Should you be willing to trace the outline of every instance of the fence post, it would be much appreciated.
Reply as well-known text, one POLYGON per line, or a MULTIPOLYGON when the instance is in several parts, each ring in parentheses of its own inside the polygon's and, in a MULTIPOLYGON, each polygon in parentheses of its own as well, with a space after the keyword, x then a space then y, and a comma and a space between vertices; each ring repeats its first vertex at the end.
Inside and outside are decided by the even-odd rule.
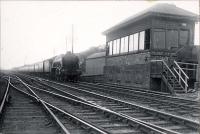
POLYGON ((175 78, 173 76, 173 90, 175 90, 175 78))
POLYGON ((181 77, 180 79, 181 75, 181 71, 179 67, 178 70, 179 68, 179 83, 181 83, 181 77))
MULTIPOLYGON (((187 93, 187 85, 185 83, 185 93, 187 93)), ((187 84, 187 77, 185 77, 185 81, 187 84)))

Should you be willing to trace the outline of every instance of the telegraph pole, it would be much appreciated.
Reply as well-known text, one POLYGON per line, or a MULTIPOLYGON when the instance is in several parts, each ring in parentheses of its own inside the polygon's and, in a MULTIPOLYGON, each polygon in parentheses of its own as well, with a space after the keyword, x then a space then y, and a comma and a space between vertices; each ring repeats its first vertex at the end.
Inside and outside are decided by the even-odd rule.
POLYGON ((73 25, 72 23, 72 55, 73 53, 73 47, 74 39, 73 41, 74 36, 73 38, 74 34, 73 36, 74 32, 73 25))

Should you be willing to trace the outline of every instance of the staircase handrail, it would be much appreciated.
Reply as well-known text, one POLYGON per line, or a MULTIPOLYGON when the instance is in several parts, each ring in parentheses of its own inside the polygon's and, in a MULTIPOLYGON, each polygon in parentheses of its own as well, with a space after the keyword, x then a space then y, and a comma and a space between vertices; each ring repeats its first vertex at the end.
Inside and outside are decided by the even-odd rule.
POLYGON ((198 64, 192 63, 179 62, 176 63, 181 64, 183 64, 187 65, 188 64, 189 65, 198 66, 198 64))
POLYGON ((175 65, 177 66, 187 79, 189 79, 188 75, 186 74, 176 61, 174 60, 175 65))
POLYGON ((175 67, 174 69, 178 76, 179 82, 181 85, 181 79, 185 85, 184 88, 186 93, 187 93, 188 83, 187 84, 189 77, 188 76, 179 65, 174 59, 175 66, 176 65, 177 66, 179 71, 175 70, 177 69, 175 67), (185 74, 184 75, 185 78, 183 78, 181 74, 185 74))
POLYGON ((151 62, 162 62, 165 66, 176 79, 176 76, 172 71, 164 60, 151 60, 151 62))
POLYGON ((180 75, 176 69, 174 67, 174 70, 176 73, 185 84, 188 88, 188 85, 185 81, 180 75))

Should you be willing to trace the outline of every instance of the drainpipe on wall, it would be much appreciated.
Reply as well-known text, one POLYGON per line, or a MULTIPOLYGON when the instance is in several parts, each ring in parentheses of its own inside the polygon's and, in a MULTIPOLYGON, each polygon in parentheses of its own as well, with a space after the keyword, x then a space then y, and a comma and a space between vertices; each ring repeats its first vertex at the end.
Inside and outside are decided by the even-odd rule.
POLYGON ((199 101, 200 97, 200 49, 197 49, 197 55, 198 63, 196 75, 196 79, 195 88, 198 93, 198 98, 197 98, 199 101))

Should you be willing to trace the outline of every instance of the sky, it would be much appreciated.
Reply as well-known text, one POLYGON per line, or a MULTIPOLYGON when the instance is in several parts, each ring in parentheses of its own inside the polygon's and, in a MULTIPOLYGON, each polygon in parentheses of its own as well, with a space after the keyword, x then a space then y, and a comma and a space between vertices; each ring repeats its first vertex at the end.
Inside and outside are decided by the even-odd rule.
MULTIPOLYGON (((123 20, 157 3, 165 3, 174 4, 179 7, 197 14, 199 14, 199 1, 171 1, 153 1, 147 0, 149 1, 0 1, 1 19, 1 68, 8 69, 26 64, 30 64, 44 60, 59 54, 65 53, 67 51, 71 50, 72 38, 72 25, 73 27, 73 32, 74 52, 76 53, 84 51, 93 46, 98 46, 106 43, 106 37, 102 33, 102 32, 123 20)), ((199 24, 196 24, 195 33, 195 44, 199 44, 199 24)))

